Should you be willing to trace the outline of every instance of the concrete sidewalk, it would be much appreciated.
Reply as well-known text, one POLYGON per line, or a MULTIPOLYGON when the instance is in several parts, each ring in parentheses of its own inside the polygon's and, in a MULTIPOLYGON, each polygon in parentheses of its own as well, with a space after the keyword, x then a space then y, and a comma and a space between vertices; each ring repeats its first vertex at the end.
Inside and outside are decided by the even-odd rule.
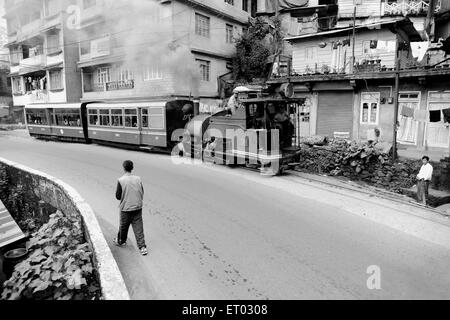
MULTIPOLYGON (((450 217, 450 212, 427 206, 426 207, 418 203, 415 199, 408 196, 392 192, 365 184, 349 180, 344 177, 335 177, 324 175, 312 174, 291 170, 284 171, 289 174, 313 183, 340 189, 342 190, 354 192, 391 201, 399 204, 408 206, 415 209, 424 210, 431 213, 446 217, 450 217)), ((450 194, 443 192, 438 196, 450 196, 450 194)))

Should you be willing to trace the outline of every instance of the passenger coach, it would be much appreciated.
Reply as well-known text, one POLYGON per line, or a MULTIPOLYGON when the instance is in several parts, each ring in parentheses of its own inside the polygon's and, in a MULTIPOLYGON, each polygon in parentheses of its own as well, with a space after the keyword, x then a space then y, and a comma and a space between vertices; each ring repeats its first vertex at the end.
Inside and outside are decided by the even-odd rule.
POLYGON ((193 102, 189 100, 173 100, 166 102, 143 102, 115 103, 111 104, 105 103, 92 103, 87 106, 88 124, 88 138, 94 142, 103 143, 123 144, 151 149, 170 149, 175 144, 171 140, 172 132, 176 129, 184 128, 185 124, 193 117, 193 102))
POLYGON ((25 117, 28 130, 31 136, 44 139, 54 139, 72 141, 87 142, 87 128, 86 107, 86 103, 60 104, 56 104, 31 104, 25 106, 25 117))

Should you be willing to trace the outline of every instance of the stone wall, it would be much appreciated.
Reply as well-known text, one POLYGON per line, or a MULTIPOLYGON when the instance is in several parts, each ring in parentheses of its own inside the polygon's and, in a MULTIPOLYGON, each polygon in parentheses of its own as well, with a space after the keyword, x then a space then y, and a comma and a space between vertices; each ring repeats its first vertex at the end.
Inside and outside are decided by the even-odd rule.
POLYGON ((121 274, 108 246, 92 209, 77 192, 76 190, 62 181, 51 176, 33 169, 23 166, 2 158, 0 158, 0 172, 9 184, 8 186, 0 185, 0 193, 5 197, 5 193, 16 192, 18 188, 23 197, 33 199, 38 199, 59 210, 66 215, 81 220, 85 237, 93 253, 94 261, 93 261, 99 276, 103 299, 108 300, 129 300, 130 298, 121 274))

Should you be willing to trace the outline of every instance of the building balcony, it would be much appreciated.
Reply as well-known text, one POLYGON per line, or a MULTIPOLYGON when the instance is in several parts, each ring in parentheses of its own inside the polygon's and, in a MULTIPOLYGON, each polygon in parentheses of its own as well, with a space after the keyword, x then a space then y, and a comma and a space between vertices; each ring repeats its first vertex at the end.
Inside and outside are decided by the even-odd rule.
POLYGON ((25 105, 35 103, 48 103, 49 101, 49 94, 47 90, 43 90, 39 89, 38 90, 34 90, 25 92, 26 93, 20 92, 14 92, 13 95, 13 104, 16 105, 25 105))
POLYGON ((84 88, 84 92, 100 92, 111 91, 122 90, 133 89, 134 87, 134 80, 130 79, 132 80, 118 81, 112 81, 101 84, 94 84, 90 86, 85 86, 84 88))
POLYGON ((46 57, 44 54, 40 54, 35 56, 24 59, 23 59, 19 62, 19 66, 22 68, 26 69, 27 68, 37 68, 35 69, 44 68, 46 65, 46 57))
POLYGON ((118 81, 107 82, 106 85, 106 91, 120 90, 133 89, 134 87, 134 80, 130 79, 132 80, 118 81))
POLYGON ((18 62, 17 64, 13 65, 13 62, 12 65, 10 67, 10 73, 14 75, 17 75, 18 74, 20 70, 20 66, 18 62))
MULTIPOLYGON (((222 16, 226 16, 232 19, 240 22, 246 24, 250 15, 250 12, 243 11, 241 6, 240 6, 238 1, 233 5, 229 4, 222 0, 187 0, 198 8, 202 8, 213 13, 219 14, 222 16)), ((250 3, 249 8, 250 10, 250 3)))
POLYGON ((45 17, 41 25, 41 31, 45 31, 50 29, 61 24, 62 21, 60 13, 52 16, 45 17))
POLYGON ((41 26, 42 28, 43 21, 39 19, 37 19, 25 25, 18 29, 16 37, 16 41, 19 42, 26 40, 30 38, 35 37, 40 34, 41 26))
MULTIPOLYGON (((429 9, 429 0, 400 0, 395 2, 389 1, 382 3, 384 15, 404 15, 402 16, 411 15, 426 15, 429 9)), ((437 0, 435 11, 437 14, 441 8, 441 0, 437 0)))
POLYGON ((60 50, 59 52, 61 53, 54 55, 49 55, 43 60, 47 60, 45 62, 45 66, 48 67, 55 66, 63 63, 64 59, 63 53, 60 50))

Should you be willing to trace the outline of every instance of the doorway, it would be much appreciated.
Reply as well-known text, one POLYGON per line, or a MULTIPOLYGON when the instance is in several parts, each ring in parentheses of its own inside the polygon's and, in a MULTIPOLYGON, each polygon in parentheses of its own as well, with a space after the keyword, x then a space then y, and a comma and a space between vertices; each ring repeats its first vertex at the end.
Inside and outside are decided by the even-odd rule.
POLYGON ((428 101, 428 119, 426 131, 426 142, 429 147, 447 148, 449 147, 450 131, 449 127, 450 123, 450 92, 429 92, 428 101))
POLYGON ((404 144, 417 145, 418 121, 414 119, 415 112, 420 109, 420 92, 400 92, 399 97, 398 119, 399 127, 397 133, 397 141, 404 144))

